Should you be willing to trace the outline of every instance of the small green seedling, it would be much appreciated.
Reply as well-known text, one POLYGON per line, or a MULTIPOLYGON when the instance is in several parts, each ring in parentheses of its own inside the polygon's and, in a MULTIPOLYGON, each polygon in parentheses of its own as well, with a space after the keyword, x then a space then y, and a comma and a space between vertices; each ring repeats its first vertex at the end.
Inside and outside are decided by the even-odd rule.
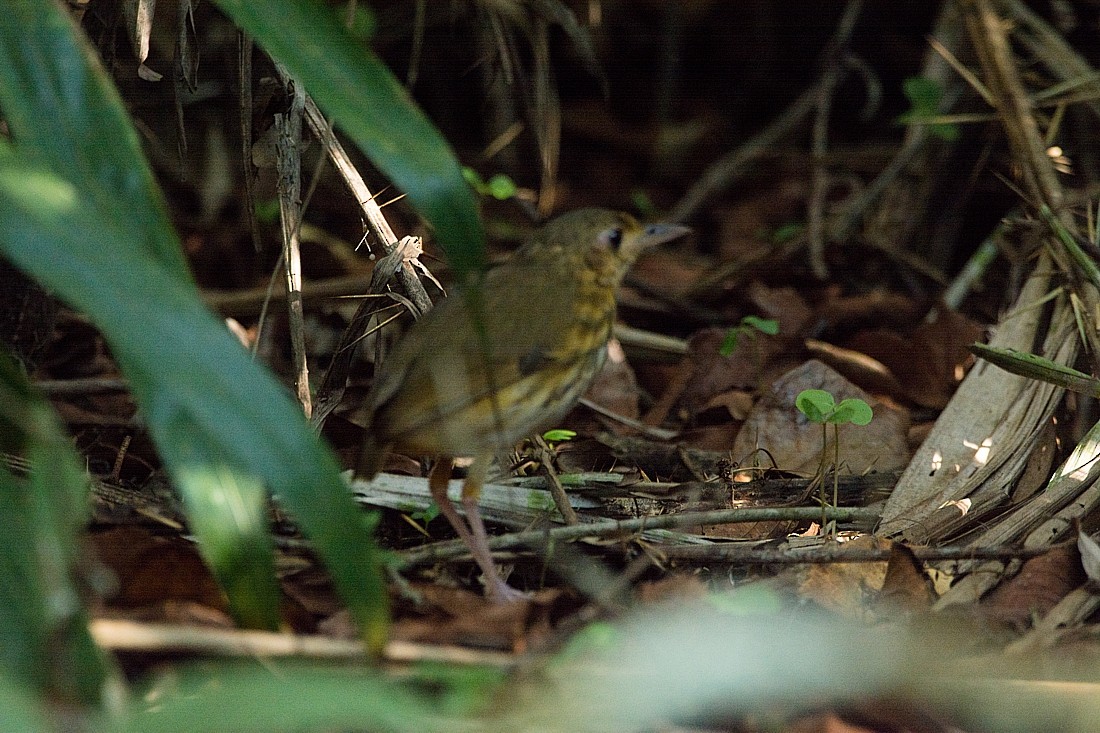
POLYGON ((824 390, 810 389, 801 392, 796 398, 796 407, 801 412, 812 422, 838 425, 848 423, 861 426, 869 424, 873 417, 873 411, 865 401, 857 398, 844 399, 838 404, 830 393, 824 390))
POLYGON ((646 220, 660 220, 662 214, 647 193, 641 189, 636 189, 631 192, 631 201, 634 208, 638 213, 641 219, 646 220))
POLYGON ((254 209, 257 221, 261 223, 268 224, 277 221, 280 215, 280 205, 277 198, 271 198, 256 202, 254 209))
POLYGON ((549 444, 561 442, 566 442, 576 437, 577 433, 574 431, 566 429, 552 429, 545 432, 542 437, 549 444))
POLYGON ((903 84, 903 91, 910 103, 910 109, 895 120, 900 124, 924 124, 928 126, 931 133, 945 142, 952 142, 958 139, 960 132, 958 124, 947 122, 932 122, 941 116, 940 105, 945 90, 941 84, 926 77, 914 76, 906 79, 903 84))
POLYGON ((718 349, 721 356, 730 356, 736 349, 740 338, 755 338, 758 332, 768 335, 777 335, 779 331, 778 321, 750 315, 742 318, 738 325, 728 330, 722 343, 718 349))
MULTIPOLYGON (((830 392, 817 389, 803 390, 796 398, 795 405, 810 421, 821 424, 823 442, 817 479, 821 485, 822 528, 827 527, 824 513, 827 503, 824 481, 826 473, 826 454, 828 435, 828 426, 832 424, 834 435, 833 482, 833 507, 838 504, 839 442, 839 426, 848 423, 860 426, 869 424, 873 417, 873 411, 865 401, 857 398, 847 398, 838 403, 830 392)), ((831 526, 828 530, 829 535, 833 533, 835 527, 831 526)))
POLYGON ((513 198, 519 190, 517 184, 508 176, 504 174, 495 174, 488 181, 484 181, 476 170, 464 166, 462 173, 465 180, 480 196, 491 197, 501 201, 513 198))
POLYGON ((794 241, 797 238, 802 235, 806 227, 804 223, 796 222, 789 222, 778 227, 771 231, 765 238, 773 244, 779 245, 794 241))
POLYGON ((427 531, 420 525, 427 525, 442 513, 435 502, 431 502, 427 507, 421 510, 416 510, 407 513, 407 517, 411 524, 419 531, 429 537, 427 531))

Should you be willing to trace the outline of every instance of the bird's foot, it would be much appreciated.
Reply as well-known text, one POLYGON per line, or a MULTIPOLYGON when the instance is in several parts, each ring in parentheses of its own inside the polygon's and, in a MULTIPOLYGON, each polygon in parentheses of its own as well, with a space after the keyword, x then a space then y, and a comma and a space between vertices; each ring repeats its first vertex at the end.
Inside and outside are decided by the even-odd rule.
POLYGON ((483 570, 484 580, 486 586, 488 598, 495 603, 503 605, 530 600, 530 595, 509 585, 496 573, 494 567, 494 571, 491 576, 483 570))

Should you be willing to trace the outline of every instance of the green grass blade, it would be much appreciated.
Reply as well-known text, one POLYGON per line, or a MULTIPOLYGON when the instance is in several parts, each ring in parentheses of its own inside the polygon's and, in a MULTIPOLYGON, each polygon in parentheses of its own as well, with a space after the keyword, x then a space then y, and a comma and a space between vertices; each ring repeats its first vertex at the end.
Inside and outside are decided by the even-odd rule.
POLYGON ((99 63, 86 63, 93 54, 83 35, 76 31, 70 18, 55 3, 38 0, 9 0, 0 16, 0 84, 4 116, 21 153, 54 170, 65 170, 72 181, 105 208, 126 205, 133 242, 179 277, 188 277, 187 265, 169 223, 165 207, 148 166, 131 164, 142 157, 138 138, 116 90, 99 63))
MULTIPOLYGON (((71 704, 95 707, 101 703, 112 667, 92 642, 87 626, 87 613, 76 587, 77 568, 81 565, 76 536, 83 529, 87 505, 87 482, 49 403, 33 393, 20 371, 6 355, 0 353, 0 449, 27 462, 27 474, 16 475, 0 468, 0 512, 5 526, 0 541, 0 663, 4 677, 41 696, 71 704)), ((3 730, 18 729, 0 725, 3 730)))
POLYGON ((30 128, 54 118, 80 119, 83 124, 56 130, 57 135, 78 135, 69 149, 104 145, 105 137, 134 135, 113 91, 69 19, 55 4, 36 0, 13 0, 0 18, 0 106, 7 117, 15 146, 0 150, 0 252, 73 305, 88 313, 105 335, 140 404, 149 429, 193 516, 203 553, 231 597, 234 612, 251 625, 272 626, 278 619, 264 497, 255 490, 257 478, 277 492, 311 538, 374 649, 380 645, 387 631, 387 605, 378 556, 367 525, 339 477, 337 462, 270 374, 257 367, 202 304, 192 283, 177 266, 179 243, 164 215, 164 204, 135 145, 110 145, 63 160, 56 146, 30 128), (57 78, 67 94, 32 94, 25 79, 57 78), (102 119, 89 117, 87 110, 114 109, 102 119), (104 181, 138 182, 104 191, 104 181), (57 68, 12 70, 23 63, 57 68), (152 231, 160 238, 158 248, 148 246, 152 231), (127 130, 104 130, 104 120, 127 130))
POLYGON ((312 668, 286 662, 275 668, 243 665, 213 669, 209 667, 183 672, 180 679, 146 711, 137 711, 116 730, 127 733, 219 733, 223 731, 266 733, 281 731, 361 730, 414 732, 450 729, 440 725, 425 701, 411 694, 407 685, 402 686, 371 672, 312 668))

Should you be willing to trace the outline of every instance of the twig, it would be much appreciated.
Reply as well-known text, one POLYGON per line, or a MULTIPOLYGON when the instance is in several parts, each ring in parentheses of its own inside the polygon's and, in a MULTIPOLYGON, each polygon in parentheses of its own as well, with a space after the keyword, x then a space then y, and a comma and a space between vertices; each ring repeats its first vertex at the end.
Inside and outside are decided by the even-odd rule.
MULTIPOLYGON (((818 507, 787 507, 783 508, 751 508, 693 512, 621 521, 601 521, 571 526, 502 535, 489 539, 490 548, 498 551, 544 545, 551 542, 562 542, 592 537, 606 538, 621 535, 630 535, 647 530, 690 526, 769 521, 814 521, 821 518, 822 510, 818 507)), ((404 568, 460 557, 469 553, 469 548, 462 542, 458 540, 438 543, 399 553, 398 564, 404 568)), ((861 508, 840 508, 828 507, 825 511, 826 518, 839 522, 864 524, 870 526, 878 520, 879 513, 861 508)))
POLYGON ((35 382, 34 386, 46 396, 64 396, 94 394, 113 392, 123 392, 129 390, 129 382, 119 378, 104 378, 96 377, 65 380, 44 380, 35 382))
MULTIPOLYGON (((335 166, 359 201, 371 230, 384 249, 387 256, 394 254, 400 243, 384 216, 379 205, 356 169, 319 109, 311 98, 307 98, 305 111, 307 123, 326 149, 335 166)), ((341 338, 334 356, 317 389, 316 407, 312 422, 317 430, 343 397, 354 354, 354 347, 366 332, 375 308, 374 304, 364 300, 341 338)), ((405 294, 418 311, 417 315, 430 309, 432 304, 411 263, 402 259, 394 274, 405 294)), ((383 289, 384 283, 371 291, 378 294, 383 289)))
POLYGON ((843 68, 842 59, 863 5, 862 0, 850 0, 830 42, 826 54, 825 69, 817 86, 816 112, 813 125, 811 142, 813 161, 809 202, 807 231, 811 269, 818 280, 826 280, 829 273, 824 260, 825 238, 825 204, 829 186, 829 175, 824 162, 828 147, 828 130, 832 100, 837 84, 841 81, 843 68))
POLYGON ((791 134, 813 109, 817 101, 818 92, 816 86, 806 90, 766 128, 735 150, 722 157, 705 171, 698 182, 682 197, 672 209, 668 217, 669 221, 685 221, 693 217, 706 201, 745 175, 752 163, 770 153, 771 148, 782 139, 791 134))
MULTIPOLYGON (((249 630, 238 630, 155 623, 140 623, 128 620, 96 619, 89 623, 91 633, 98 645, 117 652, 184 652, 225 657, 266 658, 299 657, 332 660, 366 660, 366 653, 360 642, 315 635, 310 636, 249 630)), ((515 665, 516 657, 503 653, 450 646, 418 644, 402 641, 389 641, 383 652, 383 659, 395 662, 410 662, 414 661, 469 665, 489 665, 506 669, 515 665)))
MULTIPOLYGON (((856 549, 833 543, 817 546, 796 548, 748 547, 727 543, 725 544, 671 546, 661 547, 661 552, 670 559, 701 561, 722 561, 743 564, 814 564, 888 561, 893 551, 887 547, 872 549, 856 549)), ((908 548, 918 560, 924 561, 1029 558, 1047 553, 1050 548, 1025 548, 1010 546, 995 546, 978 548, 963 546, 945 546, 936 548, 916 547, 908 548)))
MULTIPOLYGON (((203 291, 202 298, 207 307, 224 316, 243 317, 257 315, 268 293, 267 287, 257 287, 251 289, 236 291, 203 291)), ((359 274, 310 282, 304 282, 301 293, 304 302, 351 296, 361 296, 367 288, 370 278, 365 275, 359 274)), ((285 292, 281 286, 274 291, 275 296, 285 292)))
MULTIPOLYGON (((325 148, 334 165, 356 197, 365 216, 369 227, 387 254, 393 251, 400 241, 387 222, 373 193, 367 188, 366 184, 312 98, 307 97, 305 113, 307 124, 325 148)), ((396 274, 397 281, 411 301, 423 312, 431 308, 431 301, 411 265, 400 269, 396 274)))
POLYGON ((261 252, 261 237, 255 209, 256 194, 255 187, 255 176, 252 166, 252 147, 253 143, 252 132, 253 99, 252 90, 252 54, 254 46, 252 35, 242 30, 238 32, 238 76, 239 102, 238 117, 243 167, 242 171, 245 189, 245 198, 251 236, 255 252, 261 252))
POLYGON ((687 354, 688 348, 686 340, 629 326, 621 323, 616 323, 613 328, 613 336, 625 346, 633 347, 682 356, 687 354))
POLYGON ((300 148, 302 119, 305 103, 304 90, 281 64, 276 63, 277 72, 290 98, 289 109, 284 113, 276 114, 278 187, 283 240, 283 263, 285 268, 289 327, 297 397, 307 418, 311 416, 313 407, 306 359, 304 313, 301 294, 302 280, 299 230, 302 213, 301 206, 300 148))
POLYGON ((639 432, 647 437, 662 441, 672 440, 678 436, 678 432, 653 426, 613 411, 586 398, 581 397, 578 403, 607 418, 639 432))
MULTIPOLYGON (((968 29, 987 78, 987 83, 998 102, 997 107, 1028 197, 1038 207, 1044 206, 1052 212, 1071 237, 1080 235, 1072 214, 1063 206, 1065 197, 1052 162, 1046 152, 1047 147, 1032 110, 1032 104, 1022 83, 1010 46, 1005 23, 994 11, 992 0, 968 0, 963 4, 968 29)), ((1086 318, 1100 311, 1100 301, 1096 289, 1082 284, 1073 263, 1064 248, 1052 240, 1047 248, 1054 260, 1073 285, 1075 294, 1084 301, 1086 318)), ((1094 365, 1100 365, 1100 341, 1092 323, 1083 334, 1092 354, 1094 365)))
POLYGON ((534 438, 535 453, 545 472, 549 490, 559 511, 566 525, 577 525, 579 521, 578 515, 572 507, 568 496, 553 464, 555 455, 541 435, 534 438))

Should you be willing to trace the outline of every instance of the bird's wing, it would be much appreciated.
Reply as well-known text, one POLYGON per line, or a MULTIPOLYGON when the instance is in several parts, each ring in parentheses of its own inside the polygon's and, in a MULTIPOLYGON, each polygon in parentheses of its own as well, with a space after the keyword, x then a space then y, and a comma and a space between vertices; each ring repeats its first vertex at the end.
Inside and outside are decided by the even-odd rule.
MULTIPOLYGON (((490 273, 483 287, 481 322, 484 328, 484 339, 477 338, 474 318, 462 294, 453 295, 424 316, 387 357, 372 392, 371 403, 375 426, 401 443, 402 437, 424 431, 429 425, 475 408, 492 395, 526 394, 526 384, 541 372, 571 358, 570 349, 563 345, 563 332, 572 325, 570 319, 561 317, 561 309, 571 313, 576 290, 570 283, 549 286, 545 277, 507 265, 490 273), (519 289, 510 278, 521 278, 531 286, 519 289)), ((502 397, 495 409, 508 409, 507 399, 502 397)))

